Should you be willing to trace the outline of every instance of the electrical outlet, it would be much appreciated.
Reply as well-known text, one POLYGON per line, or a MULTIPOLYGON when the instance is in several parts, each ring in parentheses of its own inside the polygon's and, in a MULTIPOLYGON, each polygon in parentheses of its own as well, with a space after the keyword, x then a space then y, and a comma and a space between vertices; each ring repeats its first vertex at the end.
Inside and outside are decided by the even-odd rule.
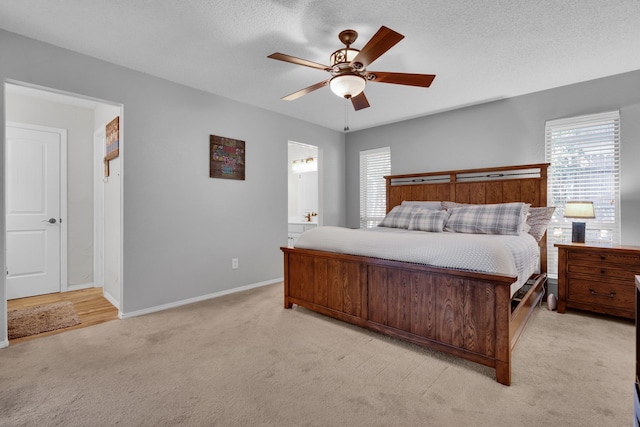
POLYGON ((232 269, 238 269, 239 264, 238 263, 238 258, 233 258, 232 261, 232 269))

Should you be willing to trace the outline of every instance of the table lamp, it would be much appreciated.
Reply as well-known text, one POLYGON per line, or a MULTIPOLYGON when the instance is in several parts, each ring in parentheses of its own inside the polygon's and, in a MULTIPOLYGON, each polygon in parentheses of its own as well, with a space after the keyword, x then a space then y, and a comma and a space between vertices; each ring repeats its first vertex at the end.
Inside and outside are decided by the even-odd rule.
MULTIPOLYGON (((572 201, 566 203, 564 217, 566 218, 589 219, 595 218, 595 212, 593 202, 589 201, 572 201)), ((572 224, 572 242, 577 243, 585 243, 586 227, 586 222, 574 222, 572 224)))

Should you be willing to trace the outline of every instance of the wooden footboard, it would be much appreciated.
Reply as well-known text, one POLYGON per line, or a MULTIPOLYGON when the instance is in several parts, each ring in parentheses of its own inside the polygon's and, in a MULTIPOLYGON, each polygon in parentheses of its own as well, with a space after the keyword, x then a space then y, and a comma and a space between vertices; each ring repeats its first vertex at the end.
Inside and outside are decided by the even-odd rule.
MULTIPOLYGON (((511 353, 535 307, 542 298, 546 284, 546 235, 539 241, 541 274, 536 275, 524 288, 528 290, 513 303, 509 286, 517 279, 511 276, 445 269, 410 263, 302 249, 283 248, 285 261, 284 306, 290 309, 293 304, 389 335, 445 352, 494 368, 498 382, 509 386, 511 379, 511 353)), ((524 165, 400 175, 386 177, 387 212, 404 201, 449 201, 474 204, 487 204, 522 201, 536 207, 547 206, 547 164, 524 165)))
POLYGON ((515 310, 511 309, 510 286, 516 277, 445 269, 401 262, 303 249, 282 248, 285 260, 284 308, 291 308, 293 304, 360 326, 495 368, 498 382, 509 386, 511 381, 511 351, 535 306, 542 296, 543 279, 537 280, 515 310))

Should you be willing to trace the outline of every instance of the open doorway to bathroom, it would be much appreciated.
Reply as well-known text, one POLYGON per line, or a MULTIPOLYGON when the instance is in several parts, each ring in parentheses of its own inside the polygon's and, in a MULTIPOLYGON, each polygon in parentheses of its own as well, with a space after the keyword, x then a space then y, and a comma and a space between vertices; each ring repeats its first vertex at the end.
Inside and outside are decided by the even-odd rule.
POLYGON ((319 152, 318 147, 306 144, 289 141, 288 146, 288 246, 293 247, 298 236, 305 231, 318 226, 321 222, 319 199, 319 152))

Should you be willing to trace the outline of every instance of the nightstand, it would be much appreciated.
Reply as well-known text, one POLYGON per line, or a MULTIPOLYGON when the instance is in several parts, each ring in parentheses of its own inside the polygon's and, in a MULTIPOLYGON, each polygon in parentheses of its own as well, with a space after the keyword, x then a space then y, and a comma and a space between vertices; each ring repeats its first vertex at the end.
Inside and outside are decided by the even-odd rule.
POLYGON ((577 243, 555 244, 558 249, 558 313, 564 313, 567 308, 571 308, 635 319, 635 275, 640 274, 640 246, 601 246, 577 243))

